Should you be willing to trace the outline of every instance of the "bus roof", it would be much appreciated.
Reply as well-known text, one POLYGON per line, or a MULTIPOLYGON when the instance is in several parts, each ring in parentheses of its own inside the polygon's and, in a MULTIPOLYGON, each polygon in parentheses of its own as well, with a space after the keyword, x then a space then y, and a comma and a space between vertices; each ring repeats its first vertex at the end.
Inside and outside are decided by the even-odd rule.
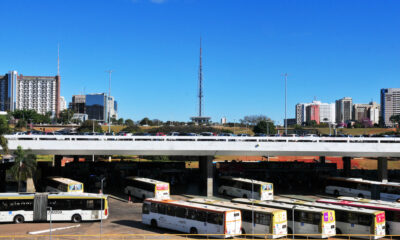
POLYGON ((187 207, 197 209, 202 209, 211 211, 215 212, 219 212, 234 211, 238 211, 238 210, 227 208, 226 207, 212 206, 210 205, 197 203, 180 200, 175 200, 167 199, 163 200, 152 198, 148 198, 144 200, 146 201, 144 202, 162 203, 169 204, 177 206, 187 207))
POLYGON ((66 184, 83 184, 80 182, 72 179, 60 177, 48 177, 48 179, 49 179, 60 182, 66 184))
POLYGON ((300 206, 292 204, 283 203, 279 202, 268 201, 256 200, 241 198, 235 198, 230 201, 234 202, 241 203, 249 205, 253 204, 253 203, 260 206, 272 207, 273 208, 283 209, 290 210, 296 207, 296 210, 300 210, 310 212, 316 212, 320 213, 324 211, 329 211, 330 209, 316 207, 310 206, 304 206, 300 205, 300 206))
POLYGON ((255 180, 242 178, 229 176, 222 176, 219 178, 224 179, 233 180, 238 181, 250 183, 259 184, 263 185, 264 184, 273 184, 269 182, 266 182, 255 180))
POLYGON ((145 182, 155 184, 168 184, 170 183, 161 181, 148 178, 139 177, 133 176, 127 176, 129 177, 125 177, 127 178, 125 179, 138 181, 145 182))
POLYGON ((400 203, 394 202, 390 202, 378 200, 374 200, 361 198, 343 197, 337 197, 340 199, 319 199, 316 201, 320 202, 324 202, 326 201, 339 203, 345 205, 357 205, 364 206, 370 208, 383 210, 400 211, 400 203))
POLYGON ((11 192, 8 192, 4 193, 0 193, 0 199, 32 199, 38 194, 47 194, 49 199, 54 198, 101 198, 103 197, 107 199, 108 195, 97 194, 91 193, 69 193, 65 192, 49 193, 21 193, 11 192))
POLYGON ((388 186, 400 187, 400 183, 396 182, 386 182, 388 181, 382 182, 378 181, 368 180, 360 178, 355 178, 337 177, 329 177, 326 179, 334 180, 338 180, 352 182, 363 183, 379 185, 388 186))
POLYGON ((309 206, 322 207, 327 209, 338 210, 348 211, 360 213, 374 214, 378 211, 371 209, 361 208, 357 207, 345 206, 330 204, 314 202, 300 200, 287 198, 278 197, 274 197, 274 201, 286 203, 296 204, 309 206))
POLYGON ((247 204, 237 203, 225 201, 220 201, 211 199, 203 198, 194 198, 187 201, 197 203, 214 205, 219 206, 224 206, 230 208, 242 210, 248 210, 258 212, 266 212, 273 213, 284 210, 279 209, 257 206, 258 205, 252 206, 247 204))

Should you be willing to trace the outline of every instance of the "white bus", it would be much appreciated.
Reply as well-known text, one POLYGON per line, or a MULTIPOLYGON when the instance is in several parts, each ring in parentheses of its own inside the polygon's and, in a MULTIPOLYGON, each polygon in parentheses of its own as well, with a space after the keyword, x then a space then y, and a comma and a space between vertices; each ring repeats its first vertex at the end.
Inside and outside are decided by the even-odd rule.
POLYGON ((144 200, 142 208, 142 222, 153 227, 160 227, 187 233, 194 234, 209 234, 213 237, 220 237, 224 238, 237 236, 241 234, 241 215, 240 211, 223 207, 218 207, 178 200, 161 200, 153 198, 149 198, 144 200))
POLYGON ((240 210, 242 214, 242 234, 254 234, 255 237, 268 238, 276 238, 285 237, 287 234, 287 218, 285 210, 263 207, 230 202, 224 201, 220 201, 204 198, 194 198, 187 201, 209 205, 223 207, 240 210))
POLYGON ((338 200, 334 199, 318 199, 317 202, 335 204, 345 206, 359 207, 372 209, 377 210, 385 211, 386 229, 386 234, 391 235, 400 235, 400 203, 389 202, 383 201, 366 199, 347 197, 341 197, 338 200))
POLYGON ((70 221, 74 222, 89 221, 93 221, 103 219, 107 219, 109 214, 107 195, 83 193, 79 194, 61 193, 0 193, 0 222, 12 222, 17 223, 43 221, 49 221, 51 216, 51 221, 70 221))
POLYGON ((83 183, 67 178, 59 177, 58 177, 48 177, 45 181, 46 188, 45 186, 45 192, 59 192, 78 193, 83 193, 84 189, 83 183))
POLYGON ((354 197, 385 200, 386 201, 400 201, 400 183, 394 182, 383 182, 367 180, 359 178, 332 177, 331 177, 326 179, 326 183, 325 192, 328 194, 332 194, 335 196, 339 196, 341 195, 354 197))
POLYGON ((336 215, 336 234, 356 234, 358 238, 377 239, 381 238, 385 236, 385 212, 370 209, 353 207, 322 203, 298 200, 294 199, 286 198, 275 198, 274 201, 279 202, 300 205, 319 207, 322 207, 326 209, 334 210, 336 215))
POLYGON ((240 203, 250 205, 262 206, 263 207, 268 207, 285 210, 287 211, 288 226, 288 230, 287 230, 289 234, 302 235, 313 238, 328 238, 336 235, 335 226, 335 212, 327 209, 314 207, 304 206, 298 206, 291 204, 281 203, 269 201, 252 200, 248 199, 241 198, 237 198, 232 200, 232 202, 240 203), (294 211, 294 217, 292 216, 294 211))
POLYGON ((126 180, 126 186, 124 190, 125 194, 129 196, 143 199, 149 198, 166 199, 170 199, 170 192, 169 183, 151 179, 147 178, 135 177, 128 177, 124 180, 126 180))
POLYGON ((239 197, 255 199, 262 200, 273 200, 273 184, 271 183, 254 180, 227 176, 222 176, 219 178, 220 184, 218 189, 218 193, 224 195, 228 195, 234 197, 239 197))

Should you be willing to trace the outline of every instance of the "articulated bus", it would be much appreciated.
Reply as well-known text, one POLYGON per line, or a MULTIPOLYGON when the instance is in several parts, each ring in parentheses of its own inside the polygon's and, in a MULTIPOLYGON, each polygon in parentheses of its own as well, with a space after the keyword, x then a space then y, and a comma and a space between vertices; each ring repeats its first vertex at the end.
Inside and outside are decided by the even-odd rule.
POLYGON ((386 201, 396 201, 400 202, 400 183, 394 182, 383 182, 367 180, 359 178, 332 177, 331 177, 326 179, 326 183, 325 192, 328 194, 332 194, 335 196, 341 196, 339 195, 354 197, 385 200, 386 201))
POLYGON ((48 177, 45 181, 45 192, 58 192, 79 193, 83 193, 84 190, 83 183, 67 178, 59 177, 48 177))
POLYGON ((344 206, 358 207, 371 209, 385 211, 386 229, 386 234, 395 235, 400 235, 400 203, 389 202, 377 201, 366 199, 355 198, 345 197, 339 199, 341 200, 331 199, 318 199, 317 202, 322 203, 326 203, 339 205, 344 206))
POLYGON ((266 201, 254 200, 241 198, 231 199, 232 202, 271 208, 281 209, 287 211, 288 227, 288 234, 302 235, 307 236, 313 238, 328 238, 336 235, 335 224, 335 212, 331 210, 321 208, 305 206, 299 206, 291 204, 273 202, 271 201, 266 201), (294 219, 293 216, 293 211, 294 213, 294 219))
POLYGON ((285 210, 263 207, 230 202, 224 201, 220 201, 204 198, 194 198, 187 201, 209 205, 223 207, 240 210, 242 214, 242 234, 255 234, 254 237, 269 238, 276 238, 285 237, 287 234, 287 218, 285 210))
POLYGON ((225 238, 237 236, 241 234, 241 211, 222 207, 218 207, 178 200, 161 200, 153 198, 149 198, 144 200, 142 208, 142 222, 153 227, 160 227, 187 233, 194 234, 209 234, 213 237, 225 238))
POLYGON ((326 209, 334 210, 336 215, 336 234, 355 234, 360 235, 356 237, 371 239, 369 238, 377 239, 381 238, 385 236, 385 213, 386 212, 363 208, 359 208, 347 206, 342 206, 331 204, 322 203, 298 200, 294 199, 279 197, 281 198, 275 198, 274 201, 279 202, 292 204, 318 207, 322 207, 326 209))
POLYGON ((151 179, 147 178, 135 177, 126 177, 126 186, 124 191, 126 195, 134 197, 143 199, 149 198, 166 199, 170 199, 170 192, 169 183, 151 179))
POLYGON ((109 214, 108 209, 108 204, 107 195, 84 193, 75 193, 73 194, 67 193, 0 193, 0 222, 12 222, 16 223, 49 221, 51 216, 51 221, 70 221, 74 222, 89 221, 93 221, 103 219, 107 219, 109 214))
POLYGON ((223 195, 227 195, 235 197, 239 197, 255 199, 262 200, 273 200, 273 183, 264 182, 250 179, 239 178, 227 176, 221 176, 219 179, 220 183, 220 187, 218 189, 218 193, 223 195))

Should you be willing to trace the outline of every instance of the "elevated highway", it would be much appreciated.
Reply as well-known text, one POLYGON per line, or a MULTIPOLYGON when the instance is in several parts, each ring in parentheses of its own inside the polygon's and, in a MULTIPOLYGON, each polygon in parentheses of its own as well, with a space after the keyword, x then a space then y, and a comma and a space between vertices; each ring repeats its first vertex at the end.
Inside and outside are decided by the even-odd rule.
POLYGON ((28 149, 34 154, 75 155, 163 155, 204 156, 227 155, 254 156, 335 156, 358 157, 400 157, 400 138, 381 138, 329 137, 251 137, 197 136, 192 137, 184 136, 94 136, 72 135, 6 135, 10 151, 15 151, 19 145, 24 149, 28 149))

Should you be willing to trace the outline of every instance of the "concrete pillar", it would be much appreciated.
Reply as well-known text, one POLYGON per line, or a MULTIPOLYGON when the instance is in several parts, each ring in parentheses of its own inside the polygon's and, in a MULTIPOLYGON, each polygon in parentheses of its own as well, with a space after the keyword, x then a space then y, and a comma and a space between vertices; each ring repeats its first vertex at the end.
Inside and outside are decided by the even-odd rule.
MULTIPOLYGON (((6 172, 5 167, 1 166, 0 167, 0 192, 5 192, 6 190, 6 172)), ((3 163, 2 165, 4 165, 3 163)))
POLYGON ((378 160, 378 181, 387 181, 388 177, 388 167, 387 158, 379 157, 378 160))
POLYGON ((73 161, 74 163, 78 163, 79 161, 80 156, 76 155, 74 155, 73 158, 74 160, 73 161))
POLYGON ((213 164, 212 162, 214 158, 213 156, 203 156, 199 157, 199 167, 201 178, 201 185, 200 183, 201 189, 201 194, 202 194, 208 197, 212 197, 213 195, 213 164))
POLYGON ((320 163, 325 164, 326 163, 326 159, 325 156, 320 156, 319 159, 320 163))
POLYGON ((351 168, 351 157, 342 157, 343 165, 343 173, 345 177, 349 177, 350 176, 351 168))
POLYGON ((61 161, 63 158, 63 156, 59 155, 55 155, 54 158, 54 167, 59 168, 61 167, 61 161))

